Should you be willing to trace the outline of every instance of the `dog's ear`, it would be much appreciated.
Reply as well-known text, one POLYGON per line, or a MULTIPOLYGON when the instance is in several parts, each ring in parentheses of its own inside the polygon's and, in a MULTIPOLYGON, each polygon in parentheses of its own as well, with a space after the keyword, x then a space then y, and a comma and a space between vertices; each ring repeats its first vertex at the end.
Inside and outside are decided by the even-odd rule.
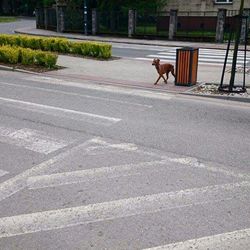
POLYGON ((160 59, 158 58, 156 59, 159 64, 160 60, 160 59))

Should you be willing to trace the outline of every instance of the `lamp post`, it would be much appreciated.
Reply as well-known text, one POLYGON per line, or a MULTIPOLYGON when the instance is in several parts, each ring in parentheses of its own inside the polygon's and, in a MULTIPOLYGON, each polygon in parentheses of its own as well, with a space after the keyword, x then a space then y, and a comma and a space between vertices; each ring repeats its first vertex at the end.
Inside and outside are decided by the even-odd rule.
POLYGON ((83 17, 84 23, 83 21, 84 27, 84 34, 87 35, 88 35, 88 11, 87 4, 87 0, 84 0, 83 3, 83 17))

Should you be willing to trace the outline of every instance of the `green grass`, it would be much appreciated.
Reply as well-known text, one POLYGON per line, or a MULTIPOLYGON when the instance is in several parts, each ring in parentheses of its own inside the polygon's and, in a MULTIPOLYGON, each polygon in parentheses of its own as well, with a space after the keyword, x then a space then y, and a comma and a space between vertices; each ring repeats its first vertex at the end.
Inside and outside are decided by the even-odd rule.
POLYGON ((0 23, 13 22, 17 21, 17 18, 15 17, 0 17, 0 23))
POLYGON ((198 37, 215 37, 216 35, 216 33, 215 32, 203 31, 177 31, 177 34, 175 35, 179 36, 183 36, 198 37))
POLYGON ((156 26, 151 25, 151 26, 149 25, 147 26, 137 26, 136 29, 136 34, 139 35, 153 35, 166 36, 168 35, 168 31, 157 31, 157 30, 156 26))

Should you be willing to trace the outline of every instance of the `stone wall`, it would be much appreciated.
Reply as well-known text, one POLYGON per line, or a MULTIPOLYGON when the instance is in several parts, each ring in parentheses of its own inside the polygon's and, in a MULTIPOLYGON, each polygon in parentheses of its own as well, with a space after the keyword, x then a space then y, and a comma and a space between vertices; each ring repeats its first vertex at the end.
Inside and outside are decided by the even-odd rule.
MULTIPOLYGON (((168 0, 168 3, 165 9, 167 12, 171 9, 177 9, 180 11, 218 11, 218 9, 237 10, 239 10, 241 0, 233 0, 233 4, 218 4, 213 0, 190 0, 192 1, 184 0, 168 0)), ((245 0, 245 3, 244 8, 250 8, 250 0, 245 0)))

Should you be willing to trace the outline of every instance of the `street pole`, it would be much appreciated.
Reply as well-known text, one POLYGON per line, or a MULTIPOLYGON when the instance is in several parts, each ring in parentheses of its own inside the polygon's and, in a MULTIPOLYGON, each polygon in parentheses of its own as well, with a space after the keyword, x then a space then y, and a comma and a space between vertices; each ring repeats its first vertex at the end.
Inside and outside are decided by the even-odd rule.
POLYGON ((84 0, 83 14, 84 20, 84 34, 87 35, 88 35, 88 13, 87 4, 87 0, 84 0))
POLYGON ((231 75, 229 87, 229 91, 232 92, 234 86, 235 76, 237 60, 238 51, 240 39, 241 29, 242 24, 242 20, 244 5, 244 0, 241 0, 241 3, 239 13, 239 24, 236 31, 235 43, 234 50, 232 66, 231 71, 231 75))

